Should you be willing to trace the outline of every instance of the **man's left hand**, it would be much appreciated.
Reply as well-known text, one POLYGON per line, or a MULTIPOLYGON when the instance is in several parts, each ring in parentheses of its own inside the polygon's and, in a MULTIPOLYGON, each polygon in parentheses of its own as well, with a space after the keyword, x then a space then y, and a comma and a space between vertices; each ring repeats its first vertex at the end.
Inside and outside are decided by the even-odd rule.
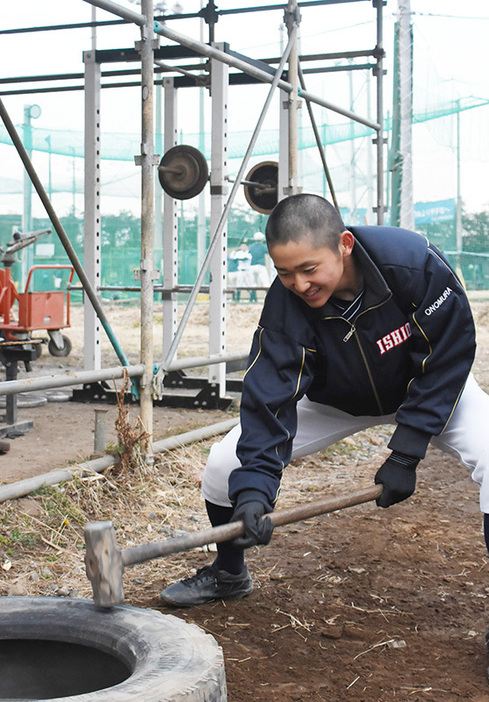
POLYGON ((383 490, 380 496, 376 501, 377 505, 385 508, 409 498, 414 492, 416 484, 416 468, 420 459, 394 451, 392 451, 391 455, 384 463, 377 472, 375 476, 375 484, 383 484, 383 490))

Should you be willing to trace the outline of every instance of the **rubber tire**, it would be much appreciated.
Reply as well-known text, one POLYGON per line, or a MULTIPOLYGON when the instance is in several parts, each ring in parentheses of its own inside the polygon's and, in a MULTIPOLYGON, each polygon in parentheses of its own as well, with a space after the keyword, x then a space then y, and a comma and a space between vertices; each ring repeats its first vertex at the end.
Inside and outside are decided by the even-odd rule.
MULTIPOLYGON (((30 393, 21 393, 17 395, 17 408, 34 408, 46 405, 47 403, 47 399, 44 395, 40 394, 30 393)), ((6 396, 2 396, 0 399, 0 408, 6 408, 6 396)))
POLYGON ((54 357, 65 357, 69 355, 72 349, 72 344, 70 339, 66 336, 62 334, 62 337, 64 344, 62 349, 58 349, 58 348, 52 339, 49 340, 48 345, 48 349, 50 354, 54 357))
POLYGON ((44 391, 45 395, 47 399, 48 403, 65 402, 69 402, 72 396, 72 391, 69 389, 64 391, 61 389, 53 389, 44 391))
POLYGON ((105 609, 97 608, 91 600, 48 597, 7 596, 0 598, 0 639, 36 639, 77 644, 101 650, 117 658, 133 672, 125 681, 114 686, 92 692, 56 698, 54 702, 226 702, 227 696, 223 654, 215 639, 193 624, 189 624, 172 615, 164 615, 154 610, 121 605, 105 609))

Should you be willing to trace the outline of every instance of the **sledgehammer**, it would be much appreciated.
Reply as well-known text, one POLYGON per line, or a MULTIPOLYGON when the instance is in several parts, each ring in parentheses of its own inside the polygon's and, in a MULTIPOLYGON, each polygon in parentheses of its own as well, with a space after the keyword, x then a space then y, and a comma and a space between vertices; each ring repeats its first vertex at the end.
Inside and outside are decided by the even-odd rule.
MULTIPOLYGON (((94 603, 100 607, 110 607, 124 602, 123 574, 125 566, 131 566, 150 560, 212 543, 219 543, 233 539, 243 534, 243 523, 238 521, 177 537, 171 537, 165 540, 122 550, 117 545, 114 527, 110 521, 88 523, 84 530, 86 549, 85 562, 87 575, 92 585, 94 603)), ((322 499, 273 513, 268 515, 275 526, 284 525, 377 499, 382 491, 382 485, 376 485, 347 495, 322 499)))

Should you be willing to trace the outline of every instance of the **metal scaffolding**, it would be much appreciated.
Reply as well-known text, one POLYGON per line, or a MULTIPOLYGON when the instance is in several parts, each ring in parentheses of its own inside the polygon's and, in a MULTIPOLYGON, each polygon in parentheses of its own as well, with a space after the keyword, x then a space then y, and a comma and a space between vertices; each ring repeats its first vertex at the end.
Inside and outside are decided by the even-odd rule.
MULTIPOLYGON (((142 424, 152 438, 154 400, 162 397, 164 383, 169 373, 203 365, 209 367, 205 406, 216 407, 226 396, 226 363, 245 358, 246 352, 228 354, 226 350, 226 303, 227 221, 237 190, 241 186, 252 151, 275 92, 280 91, 280 143, 277 189, 277 200, 300 191, 300 176, 298 160, 298 110, 301 103, 306 105, 333 201, 337 207, 333 186, 312 110, 313 105, 332 111, 369 127, 374 131, 377 157, 377 195, 375 209, 378 224, 384 223, 384 157, 385 143, 383 121, 383 0, 318 0, 300 3, 290 0, 284 5, 218 11, 212 1, 199 15, 209 26, 209 44, 179 33, 169 25, 178 16, 153 18, 153 0, 141 0, 141 14, 109 0, 83 0, 95 7, 101 8, 139 27, 141 36, 133 49, 99 51, 95 48, 84 52, 85 132, 85 252, 83 268, 76 258, 42 186, 13 128, 12 137, 51 220, 71 259, 85 291, 85 371, 74 378, 78 383, 121 376, 116 369, 101 370, 100 324, 111 340, 121 363, 132 377, 139 378, 138 387, 142 424), (139 62, 141 69, 141 152, 135 158, 141 169, 141 254, 139 271, 141 328, 139 365, 130 366, 114 336, 98 298, 101 289, 100 270, 100 115, 101 65, 120 61, 139 62), (163 199, 163 286, 155 286, 156 277, 153 250, 155 212, 154 195, 155 171, 160 156, 155 153, 154 132, 155 113, 154 98, 155 72, 167 71, 177 74, 160 80, 164 93, 164 151, 176 146, 178 127, 177 95, 179 89, 203 86, 202 63, 196 64, 197 73, 168 64, 169 60, 207 57, 205 82, 211 88, 212 123, 210 244, 202 262, 182 317, 178 321, 177 294, 190 288, 178 285, 177 260, 178 237, 175 224, 178 201, 165 193, 163 199), (370 1, 376 14, 376 43, 370 50, 348 51, 348 58, 371 57, 377 92, 375 121, 315 95, 306 89, 298 43, 300 11, 312 6, 323 6, 370 1), (268 62, 254 60, 233 51, 227 45, 214 42, 215 16, 231 12, 268 11, 282 10, 288 35, 288 43, 274 70, 268 62), (230 84, 269 83, 269 91, 236 178, 228 195, 227 151, 227 92, 230 84), (210 276, 209 293, 209 355, 195 359, 176 360, 179 345, 193 306, 209 272, 210 276), (162 293, 164 311, 162 361, 155 365, 153 357, 153 303, 155 290, 162 293), (160 46, 158 36, 177 42, 177 46, 160 46), (230 74, 230 66, 239 72, 230 74)), ((0 393, 27 391, 25 381, 17 381, 16 387, 0 382, 0 393)), ((35 387, 59 387, 60 381, 40 379, 35 387)), ((147 461, 152 461, 153 448, 151 437, 143 448, 147 461)), ((9 119, 2 104, 2 117, 7 126, 9 119)), ((342 57, 346 54, 328 54, 328 58, 342 57)), ((354 70, 350 61, 343 70, 354 70)))

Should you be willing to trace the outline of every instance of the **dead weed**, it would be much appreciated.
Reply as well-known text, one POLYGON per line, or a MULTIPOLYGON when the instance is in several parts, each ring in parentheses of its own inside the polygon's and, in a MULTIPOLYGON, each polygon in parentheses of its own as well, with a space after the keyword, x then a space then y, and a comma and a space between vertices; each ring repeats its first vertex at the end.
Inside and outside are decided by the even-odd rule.
MULTIPOLYGON (((109 520, 114 524, 120 549, 166 538, 176 531, 193 531, 207 526, 203 503, 200 494, 200 480, 207 450, 204 443, 175 449, 157 456, 154 466, 144 464, 144 469, 134 471, 134 463, 123 463, 102 473, 88 474, 53 487, 43 487, 24 499, 8 501, 0 505, 0 596, 13 595, 60 595, 92 598, 91 588, 85 573, 83 528, 88 521, 109 520)), ((143 584, 151 588, 159 567, 153 562, 138 567, 138 578, 126 585, 126 597, 130 598, 133 587, 138 593, 143 584)), ((181 567, 170 562, 165 562, 165 574, 171 574, 173 566, 177 575, 181 567)))

